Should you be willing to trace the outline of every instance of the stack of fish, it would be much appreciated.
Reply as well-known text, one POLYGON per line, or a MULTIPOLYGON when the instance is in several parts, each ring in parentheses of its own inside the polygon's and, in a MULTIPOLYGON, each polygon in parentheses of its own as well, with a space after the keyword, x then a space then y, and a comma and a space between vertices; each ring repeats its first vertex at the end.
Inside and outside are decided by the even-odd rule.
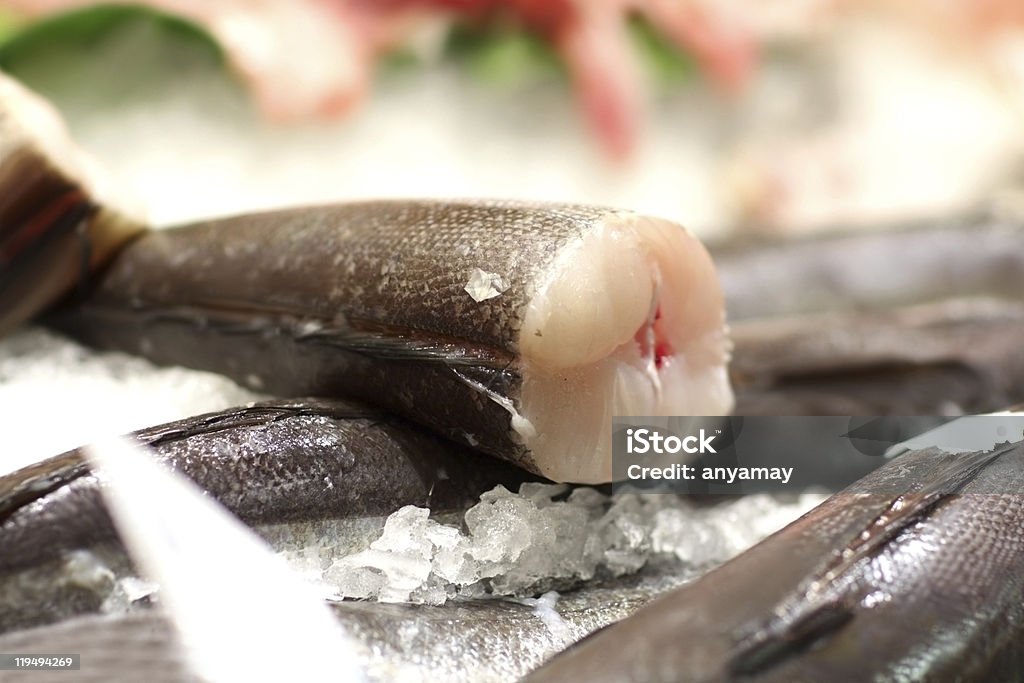
MULTIPOLYGON (((426 504, 437 513, 464 509, 488 489, 540 477, 568 483, 605 483, 611 478, 610 415, 721 414, 733 409, 733 382, 741 412, 906 413, 993 409, 1024 396, 1024 310, 1018 298, 1024 274, 1020 228, 990 215, 967 223, 790 245, 715 250, 725 294, 708 252, 690 233, 666 221, 596 207, 490 202, 391 201, 280 211, 142 233, 34 139, 13 125, 33 97, 13 86, 3 91, 13 152, 0 159, 0 179, 18 180, 0 205, 0 311, 7 329, 67 295, 45 322, 87 343, 224 374, 261 392, 314 398, 269 402, 144 430, 135 437, 249 526, 387 515, 407 504, 426 504), (25 203, 25 177, 60 189, 25 203), (724 302, 737 312, 732 377, 724 302), (790 280, 766 283, 761 269, 780 259, 790 280), (874 309, 827 312, 838 298, 874 309), (879 286, 877 273, 888 270, 894 287, 879 286), (47 296, 25 299, 42 282, 47 296)), ((1014 624, 1021 624, 1021 448, 1007 445, 955 459, 933 448, 905 454, 756 548, 570 650, 536 672, 534 680, 819 680, 827 678, 990 680, 1024 666, 1014 624)), ((126 515, 115 465, 96 473, 86 457, 74 451, 0 478, 0 619, 5 630, 56 623, 0 638, 0 650, 62 647, 97 654, 104 679, 135 678, 165 663, 188 675, 158 612, 60 621, 99 609, 113 577, 134 572, 116 540, 120 534, 143 568, 163 551, 126 515), (118 662, 109 645, 126 636, 145 653, 145 661, 118 662)), ((556 639, 563 646, 639 605, 658 591, 620 583, 587 588, 576 601, 577 616, 556 639), (635 597, 613 611, 606 604, 629 593, 635 597)), ((341 619, 380 649, 395 614, 344 603, 341 619)), ((502 605, 452 607, 479 617, 513 641, 516 618, 502 605)), ((514 678, 541 663, 524 653, 502 673, 514 678)), ((452 618, 446 608, 416 613, 419 625, 452 618)), ((182 604, 165 578, 170 614, 182 604)), ((195 656, 195 634, 184 628, 183 638, 195 656)), ((545 615, 554 610, 543 599, 532 606, 545 615)))

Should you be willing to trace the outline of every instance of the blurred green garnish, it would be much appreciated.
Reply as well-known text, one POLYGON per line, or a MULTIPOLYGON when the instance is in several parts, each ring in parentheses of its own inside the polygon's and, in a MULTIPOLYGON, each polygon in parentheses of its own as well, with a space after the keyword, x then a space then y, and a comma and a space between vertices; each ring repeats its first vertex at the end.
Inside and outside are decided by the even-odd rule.
MULTIPOLYGON (((520 27, 496 23, 492 24, 457 24, 450 33, 444 55, 467 66, 474 75, 485 82, 506 85, 515 85, 549 79, 554 75, 564 76, 566 72, 564 64, 552 45, 536 34, 520 27)), ((699 73, 695 60, 660 33, 643 17, 635 16, 630 18, 628 29, 631 40, 640 57, 639 61, 649 72, 656 84, 666 86, 678 85, 694 78, 699 73)))
POLYGON ((0 45, 24 26, 25 22, 19 15, 4 8, 0 7, 0 45))
MULTIPOLYGON (((68 85, 86 83, 96 96, 115 103, 186 72, 225 65, 223 50, 208 32, 186 19, 139 5, 125 4, 94 5, 31 22, 0 8, 0 67, 48 95, 68 90, 68 85)), ((514 24, 495 22, 455 23, 447 37, 441 57, 462 66, 481 82, 512 88, 567 77, 567 69, 551 43, 537 34, 514 24)), ((677 48, 641 17, 633 17, 629 24, 630 36, 653 80, 660 85, 675 85, 692 79, 698 71, 693 58, 677 48)), ((411 71, 423 62, 412 50, 399 48, 385 55, 378 63, 380 73, 411 71)))
POLYGON ((223 58, 221 48, 211 36, 195 24, 179 17, 139 5, 125 4, 103 4, 62 13, 28 24, 12 13, 0 13, 0 67, 9 68, 16 63, 33 58, 35 53, 60 48, 76 48, 86 50, 94 48, 115 32, 149 26, 173 41, 185 41, 207 52, 211 58, 219 61, 223 58))
POLYGON ((105 3, 54 15, 29 23, 14 21, 9 32, 0 34, 0 67, 48 97, 60 99, 62 94, 87 92, 94 99, 111 105, 145 95, 152 88, 188 73, 209 70, 224 64, 223 52, 217 42, 201 28, 183 18, 137 5, 105 3))
POLYGON ((495 23, 490 25, 480 25, 456 24, 449 35, 445 48, 445 55, 465 65, 474 76, 486 83, 515 86, 545 80, 564 75, 565 70, 561 60, 552 47, 536 34, 519 28, 495 23))
POLYGON ((630 18, 629 29, 635 47, 641 56, 641 63, 647 67, 656 83, 663 85, 677 85, 688 81, 696 77, 698 70, 695 60, 688 54, 684 52, 660 33, 643 17, 635 16, 630 18))

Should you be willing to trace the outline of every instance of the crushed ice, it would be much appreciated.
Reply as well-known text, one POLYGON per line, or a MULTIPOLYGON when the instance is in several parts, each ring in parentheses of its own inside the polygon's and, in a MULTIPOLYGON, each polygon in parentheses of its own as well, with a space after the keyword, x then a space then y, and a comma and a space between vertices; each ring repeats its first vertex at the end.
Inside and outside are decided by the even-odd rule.
POLYGON ((497 297, 509 288, 509 284, 500 274, 487 272, 479 268, 475 268, 471 271, 469 279, 464 289, 475 301, 480 302, 497 297))
POLYGON ((784 499, 767 495, 753 495, 712 506, 698 505, 681 496, 624 492, 611 497, 589 488, 525 483, 517 495, 500 486, 484 494, 478 504, 467 510, 460 528, 433 520, 427 509, 407 505, 387 518, 382 535, 366 549, 331 561, 321 575, 336 597, 430 604, 441 604, 452 598, 535 595, 554 588, 566 588, 597 577, 615 577, 637 572, 654 556, 672 556, 693 567, 707 567, 727 560, 821 501, 821 494, 805 494, 784 499))
POLYGON ((116 580, 100 607, 101 612, 107 614, 115 614, 128 612, 155 600, 158 592, 158 584, 135 576, 125 576, 116 580))
POLYGON ((0 340, 0 414, 4 415, 0 464, 0 475, 70 449, 105 437, 210 411, 220 410, 264 398, 218 375, 175 367, 159 367, 144 360, 120 353, 93 351, 42 328, 25 327, 0 340))
POLYGON ((537 598, 524 598, 519 600, 520 603, 533 608, 534 614, 542 621, 554 640, 565 648, 577 640, 572 631, 571 627, 557 611, 556 606, 560 596, 556 591, 549 591, 537 598))

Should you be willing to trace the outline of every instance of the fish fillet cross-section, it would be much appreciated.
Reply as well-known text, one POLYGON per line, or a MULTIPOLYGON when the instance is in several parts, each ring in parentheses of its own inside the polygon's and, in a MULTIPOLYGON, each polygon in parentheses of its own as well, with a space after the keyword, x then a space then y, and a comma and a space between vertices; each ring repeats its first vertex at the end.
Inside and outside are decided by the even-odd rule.
POLYGON ((287 210, 215 220, 147 234, 124 250, 87 297, 53 317, 54 325, 94 345, 142 354, 154 360, 222 372, 257 389, 283 395, 341 396, 361 399, 405 416, 444 435, 558 481, 597 483, 611 478, 610 423, 612 415, 721 414, 731 410, 732 395, 727 376, 728 345, 721 292, 710 257, 696 238, 677 224, 620 211, 584 206, 491 202, 383 201, 287 210))

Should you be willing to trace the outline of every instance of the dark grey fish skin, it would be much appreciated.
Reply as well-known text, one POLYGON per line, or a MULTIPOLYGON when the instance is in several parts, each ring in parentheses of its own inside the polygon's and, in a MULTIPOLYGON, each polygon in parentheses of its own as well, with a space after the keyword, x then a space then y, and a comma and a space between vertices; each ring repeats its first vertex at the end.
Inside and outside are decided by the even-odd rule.
POLYGON ((931 448, 902 455, 753 548, 688 585, 666 595, 622 621, 577 644, 525 679, 528 683, 574 680, 644 683, 732 681, 806 683, 822 681, 1018 681, 1024 670, 1024 447, 1020 442, 983 453, 952 455, 931 448))
MULTIPOLYGON (((575 398, 601 395, 615 380, 599 361, 604 344, 634 346, 642 327, 679 329, 690 337, 672 348, 674 353, 689 354, 686 368, 715 368, 690 396, 727 411, 732 397, 718 370, 726 361, 724 314, 712 266, 700 244, 679 226, 621 211, 582 206, 490 202, 406 200, 358 203, 285 210, 216 220, 148 234, 127 246, 84 300, 51 318, 53 325, 90 345, 140 354, 162 364, 178 364, 222 373, 258 390, 280 395, 344 396, 371 403, 452 438, 551 478, 582 483, 605 483, 610 475, 610 454, 588 443, 605 444, 604 403, 581 415, 575 398), (599 242, 601 264, 615 256, 643 254, 625 275, 610 266, 589 278, 572 276, 590 264, 567 260, 591 236, 599 242), (618 290, 638 283, 651 288, 652 294, 618 315, 574 314, 577 301, 608 303, 618 290), (571 295, 550 303, 553 314, 528 323, 536 296, 546 297, 550 283, 567 279, 571 295), (472 296, 465 288, 476 270, 500 276, 504 286, 490 298, 472 296), (543 381, 546 408, 528 415, 552 423, 535 429, 525 417, 528 388, 543 381), (661 297, 672 298, 663 322, 653 322, 661 297), (615 324, 638 315, 636 326, 619 331, 615 324), (678 277, 667 271, 682 268, 675 259, 686 259, 686 271, 678 277), (564 455, 573 446, 586 453, 576 460, 564 455), (682 281, 693 291, 680 292, 668 285, 682 281), (584 373, 597 364, 603 374, 592 378, 584 373), (549 417, 565 410, 564 421, 549 417), (613 339, 601 336, 611 326, 613 339)), ((653 359, 637 371, 655 372, 653 359)))
POLYGON ((603 212, 580 209, 555 210, 539 223, 529 209, 433 203, 402 202, 355 204, 284 211, 207 222, 146 235, 122 252, 89 299, 57 319, 56 327, 93 346, 137 353, 163 364, 178 364, 222 373, 255 389, 279 395, 343 396, 366 400, 465 443, 468 433, 481 450, 530 466, 530 456, 509 438, 513 430, 507 410, 467 384, 465 377, 504 397, 518 397, 520 382, 514 345, 531 283, 543 273, 563 246, 590 227, 603 212), (477 306, 463 290, 473 267, 501 274, 514 283, 505 294, 477 306), (500 219, 508 229, 496 232, 487 225, 500 219))
POLYGON ((79 618, 43 627, 0 636, 5 652, 80 654, 81 660, 80 670, 44 671, 4 671, 4 680, 13 683, 92 683, 151 681, 155 683, 201 683, 201 679, 191 672, 170 624, 153 613, 138 613, 115 618, 96 616, 79 618))
MULTIPOLYGON (((475 503, 481 493, 501 484, 513 488, 532 476, 506 463, 474 452, 374 410, 348 402, 306 399, 263 403, 190 418, 136 432, 136 439, 150 446, 161 461, 186 475, 243 521, 251 525, 386 515, 407 504, 422 505, 437 511, 461 510, 475 503)), ((0 573, 52 561, 68 551, 90 547, 116 538, 114 528, 101 498, 100 483, 78 451, 71 451, 0 478, 0 573)))
POLYGON ((734 348, 730 371, 737 397, 736 414, 910 415, 988 412, 1024 401, 1024 287, 1024 221, 1019 213, 991 207, 959 217, 928 220, 888 227, 803 237, 709 245, 725 294, 734 348))
POLYGON ((740 321, 731 326, 735 347, 730 373, 737 397, 736 413, 742 415, 781 414, 840 415, 950 415, 992 412, 1024 401, 1024 303, 990 298, 957 299, 871 311, 832 312, 740 321))
POLYGON ((874 310, 953 298, 994 297, 1020 301, 1024 295, 1024 217, 1021 213, 989 206, 955 218, 938 218, 891 226, 828 233, 815 236, 709 244, 722 284, 730 321, 825 312, 874 310))

